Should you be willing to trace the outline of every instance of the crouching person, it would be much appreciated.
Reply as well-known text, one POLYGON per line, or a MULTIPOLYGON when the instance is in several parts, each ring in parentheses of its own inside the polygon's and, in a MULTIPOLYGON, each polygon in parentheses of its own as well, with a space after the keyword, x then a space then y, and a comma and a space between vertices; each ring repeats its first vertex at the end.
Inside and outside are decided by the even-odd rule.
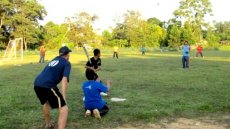
POLYGON ((90 115, 94 116, 94 117, 99 119, 109 111, 109 107, 107 105, 106 101, 101 97, 100 92, 104 92, 107 93, 111 85, 111 84, 110 80, 107 80, 107 86, 106 86, 101 83, 94 80, 94 74, 88 74, 87 77, 88 81, 85 81, 82 86, 82 89, 85 97, 84 102, 84 106, 86 111, 85 113, 85 117, 90 115))

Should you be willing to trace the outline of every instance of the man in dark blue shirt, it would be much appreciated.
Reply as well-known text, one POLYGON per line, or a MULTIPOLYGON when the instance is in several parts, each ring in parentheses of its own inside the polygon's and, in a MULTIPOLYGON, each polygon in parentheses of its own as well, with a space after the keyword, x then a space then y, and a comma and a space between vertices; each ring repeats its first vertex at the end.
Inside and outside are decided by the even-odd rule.
MULTIPOLYGON (((100 119, 102 115, 105 115, 109 110, 108 106, 106 105, 106 101, 101 97, 100 92, 108 92, 109 89, 111 85, 111 83, 108 79, 107 82, 107 86, 105 86, 101 83, 97 81, 94 80, 94 74, 88 74, 86 75, 88 80, 89 81, 85 81, 82 86, 82 88, 85 98, 84 103, 86 112, 85 116, 91 115, 91 112, 93 112, 93 114, 95 117, 100 119)), ((92 70, 91 72, 93 72, 92 70)))
POLYGON ((34 82, 34 89, 36 94, 40 101, 43 106, 43 111, 45 120, 46 128, 50 128, 52 126, 50 123, 50 110, 49 106, 52 108, 59 108, 59 114, 58 127, 59 129, 63 129, 65 128, 68 114, 68 108, 66 104, 66 96, 67 84, 69 81, 69 77, 71 69, 71 65, 69 61, 69 54, 71 51, 68 47, 64 46, 59 49, 59 56, 55 57, 52 61, 50 61, 44 69, 36 78, 34 82), (62 94, 60 93, 58 88, 57 86, 61 81, 62 87, 62 94))

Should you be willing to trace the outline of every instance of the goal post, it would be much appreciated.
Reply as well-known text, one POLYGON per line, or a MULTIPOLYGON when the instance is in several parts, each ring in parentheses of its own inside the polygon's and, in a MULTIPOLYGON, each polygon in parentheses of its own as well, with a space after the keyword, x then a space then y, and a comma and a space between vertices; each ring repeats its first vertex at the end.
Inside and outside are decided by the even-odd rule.
POLYGON ((23 61, 24 55, 23 44, 24 46, 23 39, 24 38, 17 38, 13 40, 11 40, 9 41, 4 53, 3 60, 4 61, 20 60, 23 61))

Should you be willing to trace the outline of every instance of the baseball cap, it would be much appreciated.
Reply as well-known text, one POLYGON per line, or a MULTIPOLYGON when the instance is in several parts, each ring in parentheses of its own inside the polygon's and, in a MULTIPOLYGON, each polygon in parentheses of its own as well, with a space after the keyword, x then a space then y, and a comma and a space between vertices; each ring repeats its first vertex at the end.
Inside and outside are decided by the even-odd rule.
POLYGON ((66 46, 64 46, 60 48, 59 51, 59 55, 62 56, 66 55, 70 52, 73 52, 66 46))

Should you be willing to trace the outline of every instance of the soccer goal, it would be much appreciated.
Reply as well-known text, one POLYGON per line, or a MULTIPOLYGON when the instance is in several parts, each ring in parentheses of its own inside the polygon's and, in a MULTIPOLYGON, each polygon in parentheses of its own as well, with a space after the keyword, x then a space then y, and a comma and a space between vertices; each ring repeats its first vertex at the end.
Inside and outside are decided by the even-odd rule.
POLYGON ((13 40, 10 40, 4 53, 3 60, 4 61, 12 61, 19 60, 23 61, 23 38, 17 38, 13 40))

